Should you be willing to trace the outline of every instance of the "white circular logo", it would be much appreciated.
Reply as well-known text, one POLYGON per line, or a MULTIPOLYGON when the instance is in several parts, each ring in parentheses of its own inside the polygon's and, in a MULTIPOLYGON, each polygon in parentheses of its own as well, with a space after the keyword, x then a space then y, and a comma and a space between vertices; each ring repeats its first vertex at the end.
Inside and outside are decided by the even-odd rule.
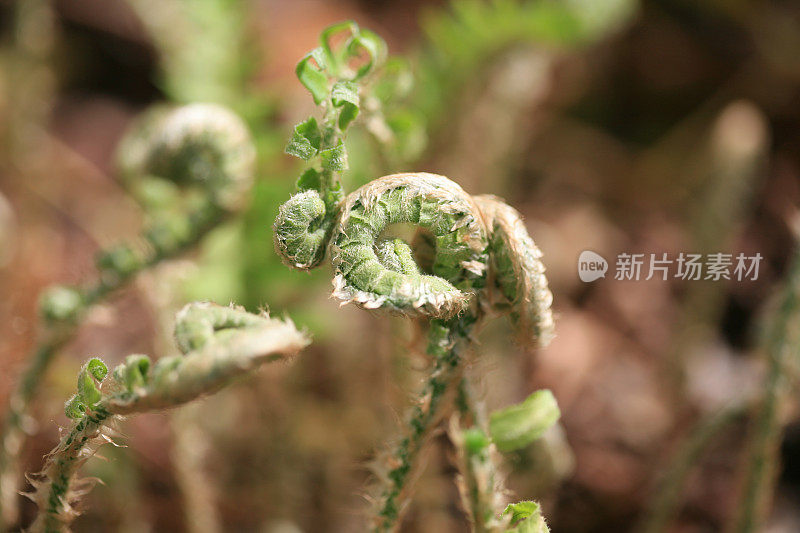
POLYGON ((592 282, 600 278, 604 278, 608 268, 608 262, 601 256, 593 251, 585 250, 580 255, 578 261, 578 275, 582 282, 592 282))

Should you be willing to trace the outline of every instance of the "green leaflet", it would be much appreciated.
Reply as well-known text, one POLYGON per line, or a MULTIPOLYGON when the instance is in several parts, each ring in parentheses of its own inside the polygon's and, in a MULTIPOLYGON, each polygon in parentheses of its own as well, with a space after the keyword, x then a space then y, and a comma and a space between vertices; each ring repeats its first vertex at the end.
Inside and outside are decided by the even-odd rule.
POLYGON ((464 446, 470 455, 476 455, 480 454, 486 450, 491 442, 484 432, 480 429, 476 427, 470 427, 464 431, 463 437, 464 441, 464 446))
POLYGON ((310 189, 319 190, 322 183, 322 177, 320 172, 313 168, 308 168, 298 179, 296 185, 297 189, 301 191, 310 190, 310 189))
POLYGON ((57 285, 47 289, 42 295, 39 300, 39 314, 45 321, 51 324, 66 323, 70 323, 75 321, 79 313, 83 310, 84 306, 83 298, 79 290, 71 287, 57 285))
POLYGON ((64 409, 65 414, 68 418, 73 419, 81 418, 85 413, 86 409, 86 405, 82 399, 78 394, 74 394, 65 404, 64 409))
POLYGON ((315 118, 312 117, 307 120, 295 126, 293 135, 285 149, 286 153, 297 157, 307 161, 316 155, 319 152, 322 135, 320 131, 315 118))
POLYGON ((512 504, 509 504, 504 511, 503 514, 511 513, 511 520, 513 524, 521 520, 524 520, 540 512, 540 507, 538 503, 531 501, 524 501, 512 504))
POLYGON ((145 387, 149 380, 149 371, 151 364, 149 357, 139 354, 133 354, 126 357, 125 363, 115 368, 112 375, 117 383, 124 385, 124 389, 129 392, 132 392, 138 388, 145 387))
POLYGON ((331 93, 331 100, 334 106, 341 108, 338 121, 338 125, 341 130, 345 130, 350 123, 357 117, 359 110, 359 106, 360 100, 358 92, 358 87, 354 82, 345 80, 336 83, 333 87, 331 93))
POLYGON ((309 53, 297 64, 295 72, 298 79, 306 88, 310 92, 315 103, 318 105, 324 101, 328 95, 328 79, 324 71, 326 65, 324 51, 320 48, 316 48, 309 53))
POLYGON ((108 372, 107 366, 98 358, 92 358, 84 365, 78 375, 77 386, 77 395, 79 402, 86 406, 91 407, 101 400, 102 395, 97 385, 98 383, 103 381, 108 372))
POLYGON ((502 514, 505 515, 511 513, 511 522, 515 527, 508 529, 506 533, 549 533, 549 529, 547 526, 541 513, 541 509, 538 503, 531 501, 524 501, 508 505, 502 514))
POLYGON ((352 56, 358 56, 362 48, 367 53, 370 59, 357 70, 355 79, 359 79, 369 74, 376 65, 384 62, 386 57, 386 45, 382 38, 370 30, 364 29, 354 35, 352 43, 348 46, 349 52, 352 56))
POLYGON ((541 390, 533 393, 521 403, 493 412, 490 417, 489 427, 492 439, 500 451, 512 451, 526 446, 543 435, 545 431, 555 424, 561 415, 554 396, 549 390, 541 390))
POLYGON ((323 30, 320 37, 321 47, 326 59, 330 73, 335 77, 339 77, 356 81, 364 77, 372 71, 377 65, 382 64, 386 56, 386 45, 382 38, 370 30, 362 29, 353 21, 345 21, 330 26, 323 30), (335 50, 331 44, 332 36, 345 32, 349 35, 344 44, 335 50), (348 61, 358 59, 364 52, 368 58, 353 73, 348 61))
POLYGON ((337 145, 320 152, 322 169, 333 171, 340 171, 348 169, 348 161, 347 152, 343 142, 340 140, 337 145))

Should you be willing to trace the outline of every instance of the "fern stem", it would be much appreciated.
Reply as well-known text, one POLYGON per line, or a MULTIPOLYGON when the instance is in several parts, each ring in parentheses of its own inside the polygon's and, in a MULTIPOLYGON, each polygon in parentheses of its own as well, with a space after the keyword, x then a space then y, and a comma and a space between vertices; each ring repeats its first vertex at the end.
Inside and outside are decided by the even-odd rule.
MULTIPOLYGON (((222 212, 196 217, 197 223, 190 235, 170 250, 161 249, 149 251, 147 256, 131 271, 114 275, 101 277, 96 283, 78 291, 81 306, 69 321, 52 326, 46 326, 49 330, 44 335, 44 339, 35 349, 19 379, 20 386, 12 394, 8 409, 2 429, 2 443, 0 452, 0 509, 16 509, 17 494, 20 477, 20 454, 25 438, 24 423, 34 399, 53 359, 63 346, 73 338, 79 327, 82 319, 90 308, 108 295, 124 286, 138 273, 151 268, 165 259, 178 256, 193 247, 226 218, 222 212)), ((13 520, 13 513, 6 513, 6 521, 13 520)))
POLYGON ((659 533, 665 531, 678 510, 684 485, 688 476, 692 469, 701 458, 704 452, 717 436, 743 417, 746 413, 745 405, 733 405, 714 412, 701 419, 682 443, 664 470, 664 474, 654 492, 655 496, 650 505, 637 530, 643 533, 659 533))
POLYGON ((448 405, 445 399, 446 393, 461 378, 463 367, 462 356, 474 319, 466 316, 446 322, 436 320, 432 321, 429 337, 428 353, 434 357, 434 368, 423 388, 420 402, 412 409, 407 425, 411 431, 396 445, 389 462, 392 467, 384 481, 385 485, 381 489, 380 505, 373 532, 388 532, 396 529, 408 500, 408 483, 418 464, 418 459, 429 435, 443 417, 448 405))
POLYGON ((759 529, 774 489, 777 455, 783 432, 779 409, 787 394, 790 366, 797 363, 797 354, 800 343, 800 252, 796 251, 788 275, 788 279, 766 341, 767 371, 761 403, 752 427, 747 464, 741 499, 733 531, 740 533, 750 533, 759 529))
POLYGON ((223 107, 207 104, 194 104, 169 110, 156 108, 144 114, 121 142, 119 151, 122 177, 135 191, 160 182, 157 194, 141 195, 162 206, 156 210, 142 236, 147 245, 144 250, 136 251, 133 246, 117 246, 98 254, 97 265, 100 274, 97 282, 77 288, 53 286, 41 297, 40 310, 47 328, 27 367, 22 373, 19 389, 12 394, 9 411, 4 420, 0 449, 0 509, 4 523, 15 520, 19 455, 24 436, 23 424, 31 403, 52 359, 61 347, 72 338, 89 308, 126 283, 138 273, 189 249, 239 207, 252 182, 255 153, 247 127, 237 116, 223 107))
POLYGON ((103 442, 111 440, 108 434, 110 426, 122 417, 150 411, 170 409, 218 391, 238 377, 248 374, 266 362, 288 359, 309 343, 309 339, 290 322, 249 314, 242 310, 201 303, 187 305, 177 316, 176 337, 179 345, 187 345, 183 333, 211 328, 212 335, 182 356, 161 358, 151 370, 149 360, 144 356, 131 356, 126 363, 114 369, 111 393, 103 395, 73 425, 48 458, 44 469, 33 482, 36 491, 32 497, 39 505, 39 515, 31 528, 34 533, 67 531, 69 522, 77 515, 72 506, 88 486, 75 479, 79 468, 103 442))
POLYGON ((477 399, 471 385, 465 377, 459 384, 457 403, 460 416, 458 422, 450 430, 451 438, 455 446, 457 458, 456 463, 460 476, 459 492, 465 512, 468 514, 474 533, 491 533, 499 531, 502 524, 498 517, 505 506, 504 495, 506 490, 502 487, 499 464, 499 458, 495 448, 490 442, 488 436, 488 422, 484 408, 477 399), (461 423, 471 422, 471 426, 462 430, 461 423))

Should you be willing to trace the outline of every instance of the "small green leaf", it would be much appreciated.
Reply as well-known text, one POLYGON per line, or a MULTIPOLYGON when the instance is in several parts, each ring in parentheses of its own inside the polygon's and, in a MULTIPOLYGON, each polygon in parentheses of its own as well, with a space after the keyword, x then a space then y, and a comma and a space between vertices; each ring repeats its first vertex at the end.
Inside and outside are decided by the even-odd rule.
POLYGON ((538 503, 531 501, 524 501, 508 505, 502 514, 505 515, 511 512, 511 522, 514 527, 505 533, 548 533, 549 529, 546 524, 541 514, 541 509, 538 503))
POLYGON ((98 381, 102 381, 107 376, 108 372, 108 368, 102 360, 98 358, 91 358, 86 364, 86 370, 98 381))
POLYGON ((466 430, 465 430, 463 435, 465 448, 470 455, 477 455, 484 451, 489 446, 490 441, 483 431, 476 427, 472 427, 466 430))
POLYGON ((315 118, 312 117, 307 120, 295 126, 293 135, 285 150, 286 153, 297 157, 307 161, 317 154, 320 146, 322 136, 315 118))
POLYGON ((323 50, 319 48, 315 48, 298 62, 295 72, 300 82, 308 89, 317 105, 324 101, 328 95, 328 78, 324 71, 326 67, 325 56, 323 50), (312 64, 312 59, 316 64, 312 64))
POLYGON ((348 158, 346 149, 341 139, 338 144, 331 148, 320 152, 322 168, 327 170, 338 171, 346 170, 348 167, 348 158))
POLYGON ((418 158, 422 153, 427 143, 427 139, 426 130, 423 117, 415 113, 403 111, 398 111, 387 117, 386 124, 392 132, 394 137, 393 144, 398 156, 404 160, 412 160, 418 158))
POLYGON ((71 419, 78 419, 83 417, 87 408, 79 396, 80 395, 75 394, 65 403, 64 407, 64 411, 66 416, 71 419))
POLYGON ((354 21, 350 20, 334 24, 324 29, 320 35, 321 49, 327 59, 329 68, 332 74, 337 78, 341 70, 343 58, 341 53, 337 53, 333 48, 331 42, 332 37, 339 33, 346 32, 356 36, 359 32, 359 27, 354 21))
POLYGON ((368 61, 358 69, 354 79, 357 80, 365 76, 385 61, 387 48, 385 41, 372 31, 364 29, 354 35, 352 40, 348 47, 348 53, 352 56, 357 56, 360 48, 366 51, 369 57, 368 61))
POLYGON ((312 189, 319 190, 321 186, 321 175, 315 168, 308 168, 298 179, 296 185, 298 189, 302 191, 312 189))
POLYGON ((358 116, 359 108, 349 103, 345 103, 341 108, 338 120, 338 125, 341 130, 345 130, 350 123, 358 116))
POLYGON ((490 432, 492 439, 501 451, 512 451, 526 446, 543 435, 545 431, 555 424, 561 415, 553 394, 548 390, 541 390, 533 393, 523 402, 492 413, 490 417, 490 432))
POLYGON ((351 121, 356 118, 358 114, 360 101, 358 91, 358 87, 353 81, 339 81, 333 87, 331 93, 331 97, 333 105, 341 108, 339 115, 338 123, 340 130, 345 130, 351 121))
POLYGON ((78 375, 77 388, 79 397, 87 406, 91 407, 101 400, 102 395, 96 383, 103 380, 107 374, 108 370, 106 365, 99 358, 91 358, 82 368, 78 375))
POLYGON ((55 324, 63 322, 75 322, 84 305, 83 298, 79 290, 75 288, 57 285, 47 289, 40 298, 39 305, 40 313, 44 320, 51 324, 55 324))
POLYGON ((413 87, 414 83, 414 79, 408 59, 400 57, 390 57, 386 62, 380 76, 371 89, 371 93, 383 103, 388 103, 394 100, 399 100, 407 96, 413 87))
POLYGON ((511 519, 512 524, 530 517, 540 512, 540 508, 539 504, 533 501, 523 501, 517 503, 509 504, 502 513, 504 515, 511 513, 512 514, 511 519))
POLYGON ((358 85, 351 81, 339 81, 332 87, 331 94, 332 102, 334 106, 341 106, 346 103, 350 103, 356 106, 359 105, 358 85))
POLYGON ((96 261, 98 268, 103 271, 112 273, 117 276, 122 277, 128 276, 136 271, 141 266, 141 262, 132 248, 126 245, 119 245, 99 254, 96 261))
POLYGON ((148 374, 151 362, 148 356, 139 354, 131 354, 126 359, 124 365, 115 370, 115 378, 123 384, 127 390, 132 392, 134 389, 146 386, 148 379, 148 374))

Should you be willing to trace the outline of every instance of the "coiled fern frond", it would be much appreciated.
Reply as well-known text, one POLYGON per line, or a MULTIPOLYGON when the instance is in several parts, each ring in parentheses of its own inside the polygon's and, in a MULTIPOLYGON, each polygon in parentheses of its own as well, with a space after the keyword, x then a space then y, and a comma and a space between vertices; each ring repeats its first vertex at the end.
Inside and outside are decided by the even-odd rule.
POLYGON ((115 427, 123 417, 139 413, 173 408, 198 398, 217 392, 238 377, 248 374, 266 362, 285 359, 303 349, 309 342, 307 336, 295 328, 291 321, 274 319, 264 314, 254 315, 238 308, 224 307, 209 303, 187 304, 176 316, 175 338, 184 356, 162 357, 153 364, 147 356, 136 354, 130 356, 110 373, 103 362, 96 358, 89 360, 79 372, 76 394, 65 404, 65 413, 74 421, 57 446, 48 456, 44 469, 30 478, 35 490, 30 496, 39 506, 39 513, 31 529, 35 532, 67 532, 69 525, 78 514, 76 505, 81 496, 91 489, 92 481, 77 479, 78 470, 104 442, 111 442, 115 427))
MULTIPOLYGON (((281 206, 273 227, 275 250, 288 266, 304 270, 320 265, 328 255, 333 267, 333 296, 344 304, 353 303, 365 309, 430 319, 428 350, 434 366, 408 419, 409 431, 395 447, 377 499, 374 531, 394 531, 409 497, 408 483, 425 440, 444 414, 445 396, 461 379, 473 329, 487 313, 508 313, 526 346, 545 345, 553 335, 552 301, 539 251, 516 211, 495 196, 472 196, 447 177, 423 172, 400 173, 377 178, 345 197, 337 174, 347 168, 347 153, 342 139, 346 129, 357 114, 361 93, 367 90, 366 75, 383 67, 383 41, 351 22, 336 25, 322 31, 321 46, 298 63, 297 74, 325 115, 321 127, 313 117, 296 126, 286 152, 313 163, 298 180, 298 192, 281 206), (335 62, 358 61, 358 50, 366 50, 369 59, 355 76, 342 74, 335 62), (418 229, 412 245, 390 235, 394 225, 412 225, 418 229), (340 48, 331 48, 330 34, 344 30, 350 35, 340 48)), ((495 502, 493 495, 480 501, 495 502)), ((488 509, 500 515, 503 509, 488 509)))
POLYGON ((406 315, 450 318, 466 309, 475 291, 484 287, 487 270, 487 232, 477 205, 457 184, 442 176, 424 173, 408 173, 387 176, 374 180, 346 197, 331 245, 331 260, 335 270, 333 295, 345 303, 352 301, 367 309, 383 308, 406 315), (429 274, 416 266, 410 246, 400 240, 387 241, 380 238, 391 224, 413 224, 428 233, 435 248, 429 274))
MULTIPOLYGON (((529 235, 518 212, 495 196, 471 196, 447 177, 426 173, 401 173, 376 179, 347 196, 336 208, 338 216, 329 241, 331 262, 334 268, 333 295, 344 303, 352 302, 366 309, 381 309, 403 315, 447 319, 467 310, 471 302, 489 305, 494 311, 507 312, 527 342, 546 344, 552 336, 553 320, 551 309, 552 295, 548 288, 540 251, 529 235), (384 238, 385 232, 392 224, 418 225, 424 236, 416 240, 416 250, 401 240, 384 238), (427 269, 418 265, 414 256, 429 254, 427 269)), ((317 196, 307 191, 294 196, 283 208, 274 228, 278 254, 297 257, 307 253, 311 244, 317 251, 327 244, 324 232, 310 224, 288 222, 301 220, 313 222, 320 216, 323 207, 317 196)))

